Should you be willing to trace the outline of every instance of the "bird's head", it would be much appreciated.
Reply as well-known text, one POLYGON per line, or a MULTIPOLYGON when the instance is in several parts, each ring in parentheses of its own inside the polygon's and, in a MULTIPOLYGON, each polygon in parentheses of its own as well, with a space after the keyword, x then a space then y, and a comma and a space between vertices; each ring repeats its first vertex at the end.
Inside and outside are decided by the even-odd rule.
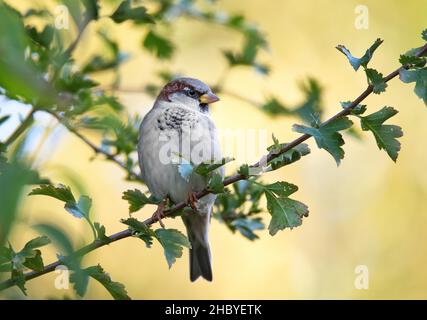
POLYGON ((191 78, 185 78, 184 77, 173 80, 164 86, 156 100, 158 102, 166 102, 182 104, 189 108, 196 110, 203 113, 207 113, 209 108, 209 104, 219 101, 219 99, 206 84, 199 80, 191 78))

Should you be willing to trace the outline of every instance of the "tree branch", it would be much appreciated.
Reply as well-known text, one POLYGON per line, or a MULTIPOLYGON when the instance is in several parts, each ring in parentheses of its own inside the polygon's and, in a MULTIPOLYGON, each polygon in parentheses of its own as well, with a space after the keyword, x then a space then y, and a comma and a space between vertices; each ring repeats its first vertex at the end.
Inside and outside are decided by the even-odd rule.
MULTIPOLYGON (((129 230, 124 230, 110 236, 108 241, 97 240, 75 252, 75 256, 82 256, 108 244, 132 236, 132 232, 129 230)), ((268 162, 302 143, 311 137, 309 134, 304 134, 287 144, 278 152, 271 152, 261 160, 250 167, 254 168, 260 167, 266 160, 268 162)), ((339 118, 349 115, 352 109, 353 109, 368 97, 373 91, 373 86, 369 85, 350 105, 321 124, 325 125, 339 118)), ((44 270, 39 272, 33 271, 25 274, 25 279, 30 280, 38 277, 50 272, 54 271, 57 266, 61 264, 59 260, 44 267, 44 270)), ((227 178, 223 181, 224 187, 241 180, 247 179, 247 177, 241 174, 236 174, 227 178)), ((173 206, 164 213, 164 217, 167 217, 187 206, 186 202, 182 202, 173 206)), ((402 66, 394 71, 384 78, 384 81, 387 82, 399 75, 399 71, 409 66, 402 66)), ((4 290, 14 285, 14 281, 10 280, 0 283, 0 291, 4 290)), ((153 216, 142 222, 147 225, 151 225, 157 222, 158 218, 153 216)), ((211 192, 206 188, 196 194, 196 198, 199 199, 211 192)), ((417 56, 421 56, 427 53, 427 44, 425 44, 418 53, 417 56)))

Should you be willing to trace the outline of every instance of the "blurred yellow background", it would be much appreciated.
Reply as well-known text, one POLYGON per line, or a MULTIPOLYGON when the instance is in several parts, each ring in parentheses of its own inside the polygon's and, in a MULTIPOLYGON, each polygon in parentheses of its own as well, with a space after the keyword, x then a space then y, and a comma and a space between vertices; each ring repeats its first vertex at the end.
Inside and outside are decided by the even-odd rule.
MULTIPOLYGON (((148 250, 142 241, 134 238, 123 240, 91 253, 83 262, 87 266, 100 263, 114 279, 125 284, 130 296, 136 299, 260 299, 427 298, 427 276, 424 267, 427 263, 427 157, 425 138, 427 134, 427 109, 408 86, 395 79, 389 85, 387 92, 380 96, 370 96, 366 101, 370 110, 375 111, 388 104, 401 111, 391 122, 403 127, 402 149, 395 165, 383 151, 379 151, 371 134, 363 133, 363 141, 346 135, 346 156, 339 169, 329 154, 309 142, 313 153, 296 164, 266 175, 264 181, 286 180, 298 185, 301 189, 294 197, 310 206, 310 215, 298 229, 281 231, 273 238, 264 230, 259 240, 250 242, 238 234, 234 235, 214 219, 210 233, 213 260, 214 282, 210 283, 200 280, 194 283, 189 282, 188 251, 169 271, 159 244, 148 250), (369 290, 355 289, 355 267, 366 264, 369 271, 369 290)), ((399 55, 409 49, 421 45, 420 33, 427 25, 427 1, 363 0, 369 11, 369 29, 355 29, 356 9, 360 1, 312 0, 257 0, 218 1, 218 7, 234 13, 243 13, 266 33, 271 53, 263 53, 261 58, 272 66, 271 76, 264 77, 244 68, 233 70, 226 81, 226 88, 260 101, 267 93, 273 93, 292 106, 303 99, 297 84, 308 76, 318 79, 324 89, 325 117, 334 114, 341 108, 338 102, 354 99, 366 86, 363 72, 354 73, 343 55, 334 48, 337 44, 344 44, 357 56, 361 56, 366 48, 378 37, 385 40, 372 61, 372 66, 386 74, 397 68, 399 55)), ((57 182, 65 181, 62 168, 82 175, 85 190, 93 199, 95 220, 105 224, 108 234, 125 229, 119 220, 127 217, 127 204, 121 197, 124 190, 139 186, 124 181, 123 171, 100 158, 89 162, 92 152, 72 135, 65 133, 61 142, 40 170, 57 182)), ((183 74, 214 84, 227 66, 220 51, 231 46, 239 47, 240 37, 219 27, 206 26, 198 22, 180 20, 172 36, 178 46, 178 52, 171 65, 183 74)), ((269 135, 273 132, 282 141, 288 141, 298 136, 290 129, 295 120, 281 117, 273 119, 255 108, 223 94, 220 103, 213 107, 213 116, 219 129, 267 129, 269 135)), ((66 213, 60 202, 44 197, 26 198, 20 216, 24 223, 15 227, 12 240, 17 248, 35 235, 27 226, 44 220, 61 226, 76 238, 83 235, 88 242, 91 236, 85 223, 66 213)), ((112 34, 133 57, 122 68, 123 87, 138 88, 148 83, 153 72, 163 67, 140 48, 142 34, 125 23, 111 30, 112 34)), ((26 283, 30 298, 40 299, 73 295, 72 290, 58 290, 53 287, 56 274, 52 273, 26 283)), ((120 94, 122 101, 131 111, 143 115, 151 108, 152 99, 142 94, 120 94)), ((75 54, 82 59, 97 46, 89 40, 93 27, 85 36, 75 54)), ((86 299, 110 298, 109 294, 97 283, 91 281, 86 299)), ((54 261, 55 249, 45 247, 43 251, 46 262, 54 261)), ((184 230, 181 220, 167 219, 166 226, 184 230)), ((134 216, 142 219, 152 214, 153 207, 146 207, 134 216)), ((4 296, 19 296, 17 288, 8 290, 4 296)), ((90 138, 95 141, 100 138, 87 132, 90 138)), ((257 155, 247 161, 257 161, 257 155)), ((23 8, 29 2, 21 1, 23 8)), ((265 222, 270 221, 267 212, 265 222)))

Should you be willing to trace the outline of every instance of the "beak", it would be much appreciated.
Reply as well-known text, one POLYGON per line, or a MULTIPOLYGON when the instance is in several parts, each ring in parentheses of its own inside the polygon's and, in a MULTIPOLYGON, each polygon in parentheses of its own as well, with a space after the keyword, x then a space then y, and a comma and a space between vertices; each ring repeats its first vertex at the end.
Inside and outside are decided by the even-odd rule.
POLYGON ((211 92, 208 92, 199 97, 200 104, 201 103, 206 104, 210 104, 216 102, 220 100, 216 95, 211 92))

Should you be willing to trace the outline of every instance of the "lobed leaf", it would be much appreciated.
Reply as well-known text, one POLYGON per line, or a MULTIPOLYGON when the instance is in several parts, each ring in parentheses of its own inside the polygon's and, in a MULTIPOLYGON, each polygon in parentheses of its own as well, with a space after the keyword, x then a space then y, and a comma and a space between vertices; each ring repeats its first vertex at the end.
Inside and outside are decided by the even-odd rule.
POLYGON ((378 94, 379 94, 386 91, 387 86, 388 86, 383 77, 383 75, 376 70, 367 68, 365 71, 368 80, 368 84, 372 86, 373 86, 373 93, 378 94))
POLYGON ((183 247, 191 248, 191 244, 185 235, 184 235, 179 231, 175 229, 158 229, 154 231, 157 239, 163 247, 165 256, 170 269, 175 261, 176 263, 176 259, 182 257, 183 247))
POLYGON ((411 70, 402 69, 399 71, 399 75, 402 82, 406 83, 410 83, 415 82, 415 86, 414 91, 417 96, 421 99, 422 99, 425 105, 427 106, 427 68, 419 68, 421 69, 411 70))
POLYGON ((122 219, 121 222, 129 226, 130 228, 133 232, 135 236, 144 241, 147 247, 150 248, 152 244, 153 240, 153 237, 156 237, 156 235, 152 229, 144 223, 137 220, 137 219, 133 218, 130 218, 126 219, 122 219))
MULTIPOLYGON (((276 170, 282 167, 293 163, 299 160, 304 156, 308 155, 311 152, 307 144, 302 143, 276 157, 269 162, 270 167, 271 165, 271 170, 276 170)), ((287 143, 275 144, 267 148, 270 153, 274 154, 278 152, 282 149, 286 147, 287 143)))
POLYGON ((33 250, 40 247, 47 245, 51 243, 50 239, 46 236, 40 236, 38 237, 33 239, 26 243, 23 249, 24 250, 33 250))
POLYGON ((343 117, 330 122, 323 125, 318 128, 309 127, 295 124, 293 127, 293 130, 300 133, 307 134, 313 136, 315 140, 318 147, 324 149, 332 155, 338 166, 340 162, 344 157, 344 151, 341 147, 345 144, 341 134, 338 132, 340 131, 348 129, 352 126, 353 122, 346 117, 343 117))
POLYGON ((348 59, 351 65, 356 72, 362 65, 365 69, 372 58, 375 51, 383 42, 383 40, 379 39, 377 39, 371 46, 371 47, 367 49, 364 55, 360 58, 358 58, 354 57, 346 47, 342 45, 337 45, 336 49, 345 55, 348 59))
POLYGON ((211 192, 215 194, 222 193, 225 191, 223 181, 223 176, 217 173, 214 173, 208 182, 208 188, 211 192))
POLYGON ((156 199, 152 194, 148 197, 139 190, 137 189, 133 189, 135 190, 128 190, 123 193, 122 199, 128 201, 129 205, 129 211, 130 213, 135 212, 139 210, 145 206, 147 204, 156 204, 160 203, 160 200, 156 199))
POLYGON ((102 267, 98 264, 99 265, 86 268, 85 271, 88 275, 96 280, 104 286, 105 288, 111 295, 115 300, 132 300, 128 295, 124 285, 118 282, 112 281, 111 277, 106 273, 102 267))
POLYGON ((410 68, 415 68, 424 67, 426 63, 426 58, 424 57, 419 57, 412 55, 401 55, 399 61, 402 65, 410 68))
POLYGON ((97 239, 103 242, 111 242, 111 239, 107 236, 106 235, 106 231, 105 226, 104 226, 97 222, 95 222, 94 225, 94 227, 96 231, 97 239))
POLYGON ((92 200, 88 196, 84 196, 84 195, 79 198, 78 202, 66 202, 64 207, 66 211, 67 211, 77 218, 83 218, 89 219, 89 214, 92 204, 92 200))
POLYGON ((400 127, 395 125, 383 125, 384 122, 398 113, 398 111, 391 107, 385 107, 380 110, 370 115, 364 117, 360 117, 362 129, 365 131, 371 131, 376 139, 377 144, 380 149, 384 149, 393 161, 396 161, 401 147, 400 141, 396 140, 404 135, 400 127))
POLYGON ((170 59, 174 52, 175 48, 173 44, 169 39, 158 34, 151 29, 147 34, 143 42, 143 46, 150 52, 160 59, 170 59))
POLYGON ((70 188, 67 186, 60 184, 56 186, 49 184, 45 184, 47 185, 42 185, 37 188, 33 189, 29 194, 30 195, 42 195, 49 196, 64 202, 75 202, 75 199, 72 193, 70 188))
POLYGON ((233 159, 235 158, 226 157, 214 162, 203 162, 198 165, 194 168, 194 172, 205 177, 206 177, 212 172, 228 163, 235 160, 233 159))
POLYGON ((302 219, 304 216, 308 216, 308 207, 304 204, 298 201, 289 198, 289 196, 297 191, 298 187, 292 184, 285 182, 276 182, 276 183, 264 186, 264 190, 267 202, 267 208, 272 217, 269 226, 269 231, 271 235, 275 235, 280 230, 287 228, 292 228, 300 226, 302 223, 302 219))
POLYGON ((110 16, 113 21, 117 23, 121 23, 125 21, 133 21, 139 23, 154 23, 154 20, 152 16, 148 14, 146 8, 142 6, 134 7, 131 6, 131 0, 123 0, 120 4, 111 16, 110 16))

